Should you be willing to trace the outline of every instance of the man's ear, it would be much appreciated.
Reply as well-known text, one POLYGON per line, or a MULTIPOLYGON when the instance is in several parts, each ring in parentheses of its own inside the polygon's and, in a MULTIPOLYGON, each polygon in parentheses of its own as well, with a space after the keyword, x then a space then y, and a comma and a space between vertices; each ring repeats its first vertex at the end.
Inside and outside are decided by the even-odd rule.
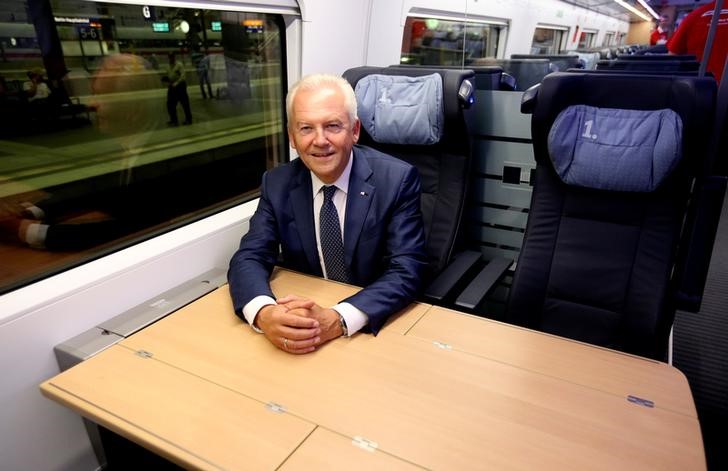
POLYGON ((360 120, 357 117, 356 119, 352 129, 352 134, 354 143, 358 142, 360 136, 361 124, 360 120))

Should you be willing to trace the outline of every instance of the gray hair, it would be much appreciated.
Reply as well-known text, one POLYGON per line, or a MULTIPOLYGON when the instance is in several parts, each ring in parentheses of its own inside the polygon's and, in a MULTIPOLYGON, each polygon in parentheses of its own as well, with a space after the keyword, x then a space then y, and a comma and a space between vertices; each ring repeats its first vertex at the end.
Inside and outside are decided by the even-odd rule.
POLYGON ((297 94, 300 90, 309 91, 326 87, 333 88, 338 88, 344 96, 344 104, 352 127, 357 119, 357 103, 354 91, 347 80, 339 76, 328 74, 313 74, 304 77, 295 84, 288 93, 286 100, 286 110, 288 122, 290 127, 293 111, 293 103, 297 94))

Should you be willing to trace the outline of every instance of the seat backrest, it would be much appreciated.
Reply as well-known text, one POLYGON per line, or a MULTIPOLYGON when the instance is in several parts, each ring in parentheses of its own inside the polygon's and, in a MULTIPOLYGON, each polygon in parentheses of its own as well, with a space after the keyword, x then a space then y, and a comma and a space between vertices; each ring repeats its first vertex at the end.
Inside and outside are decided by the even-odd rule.
MULTIPOLYGON (((575 53, 578 55, 579 59, 584 65, 582 69, 590 70, 595 69, 598 61, 601 60, 601 56, 599 52, 593 51, 576 51, 575 53)), ((563 71, 571 67, 567 67, 568 68, 559 70, 563 71)))
POLYGON ((694 54, 670 54, 666 52, 660 54, 656 53, 648 54, 636 54, 632 55, 626 54, 619 54, 615 60, 626 60, 649 61, 662 61, 666 60, 671 61, 696 61, 697 59, 694 54))
POLYGON ((532 132, 536 166, 531 206, 525 235, 509 298, 506 317, 510 322, 587 342, 654 358, 662 358, 675 311, 676 280, 681 270, 678 248, 687 231, 683 227, 694 178, 704 170, 715 99, 715 81, 709 78, 665 76, 638 76, 570 72, 550 74, 540 85, 533 105, 532 132))
POLYGON ((604 69, 617 71, 618 70, 637 70, 646 72, 659 71, 673 72, 682 71, 689 71, 698 70, 700 63, 694 60, 673 60, 669 59, 653 60, 643 60, 645 56, 638 56, 638 58, 631 60, 600 60, 597 64, 596 68, 600 70, 604 69))
POLYGON ((563 71, 569 68, 577 68, 579 65, 579 56, 575 54, 563 54, 547 55, 525 54, 512 54, 510 59, 548 59, 552 65, 552 71, 563 71))
MULTIPOLYGON (((567 69, 567 72, 599 74, 617 75, 615 74, 631 76, 639 75, 643 76, 652 75, 669 75, 673 76, 696 77, 699 75, 699 70, 678 71, 648 70, 647 71, 641 70, 619 70, 617 69, 613 70, 601 68, 603 69, 584 70, 586 69, 567 69)), ((706 75, 712 77, 712 75, 709 71, 706 75)))
MULTIPOLYGON (((347 70, 343 75, 352 85, 356 91, 360 118, 386 122, 388 130, 397 129, 396 133, 386 132, 384 138, 376 131, 373 137, 371 127, 363 122, 359 143, 372 147, 414 165, 419 170, 422 191, 421 204, 425 227, 427 250, 431 275, 435 275, 447 265, 460 238, 460 227, 470 173, 470 142, 467 125, 474 86, 474 74, 472 70, 431 69, 424 67, 392 67, 359 67, 347 70), (370 104, 409 99, 402 96, 394 97, 393 94, 403 95, 388 84, 390 80, 406 81, 410 78, 438 75, 441 83, 439 100, 442 123, 436 143, 428 134, 423 142, 417 135, 407 137, 407 133, 421 134, 423 125, 412 126, 412 115, 398 113, 393 108, 403 110, 409 107, 404 102, 396 101, 397 107, 370 109, 370 104), (386 134, 398 134, 399 143, 391 142, 386 134), (363 97, 365 93, 370 95, 377 86, 375 100, 363 97), (390 78, 380 80, 381 75, 390 78)), ((422 105, 422 96, 413 95, 414 105, 422 105)), ((428 98, 428 108, 433 108, 435 98, 428 98)))

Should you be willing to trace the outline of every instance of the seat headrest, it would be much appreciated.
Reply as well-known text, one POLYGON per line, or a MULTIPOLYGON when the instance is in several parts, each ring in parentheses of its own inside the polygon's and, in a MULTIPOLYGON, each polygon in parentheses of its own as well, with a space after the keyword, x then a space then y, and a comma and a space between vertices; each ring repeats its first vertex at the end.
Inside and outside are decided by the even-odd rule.
POLYGON ((430 145, 439 142, 443 133, 444 119, 443 86, 441 75, 435 73, 416 77, 374 74, 363 77, 356 83, 355 92, 357 98, 358 112, 362 125, 375 142, 387 144, 399 144, 430 145))
POLYGON ((670 109, 650 110, 635 110, 600 108, 584 105, 572 105, 561 111, 554 122, 548 135, 548 152, 556 172, 565 184, 613 191, 650 192, 655 190, 670 173, 681 159, 682 121, 679 115, 670 109))

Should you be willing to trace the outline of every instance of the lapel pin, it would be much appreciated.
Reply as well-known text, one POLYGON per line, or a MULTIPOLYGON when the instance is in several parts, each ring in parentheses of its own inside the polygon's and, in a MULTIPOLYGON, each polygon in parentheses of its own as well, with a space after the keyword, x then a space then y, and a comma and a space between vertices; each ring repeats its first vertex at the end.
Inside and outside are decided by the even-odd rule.
POLYGON ((367 196, 367 193, 363 191, 359 193, 361 194, 359 195, 363 196, 367 196))

